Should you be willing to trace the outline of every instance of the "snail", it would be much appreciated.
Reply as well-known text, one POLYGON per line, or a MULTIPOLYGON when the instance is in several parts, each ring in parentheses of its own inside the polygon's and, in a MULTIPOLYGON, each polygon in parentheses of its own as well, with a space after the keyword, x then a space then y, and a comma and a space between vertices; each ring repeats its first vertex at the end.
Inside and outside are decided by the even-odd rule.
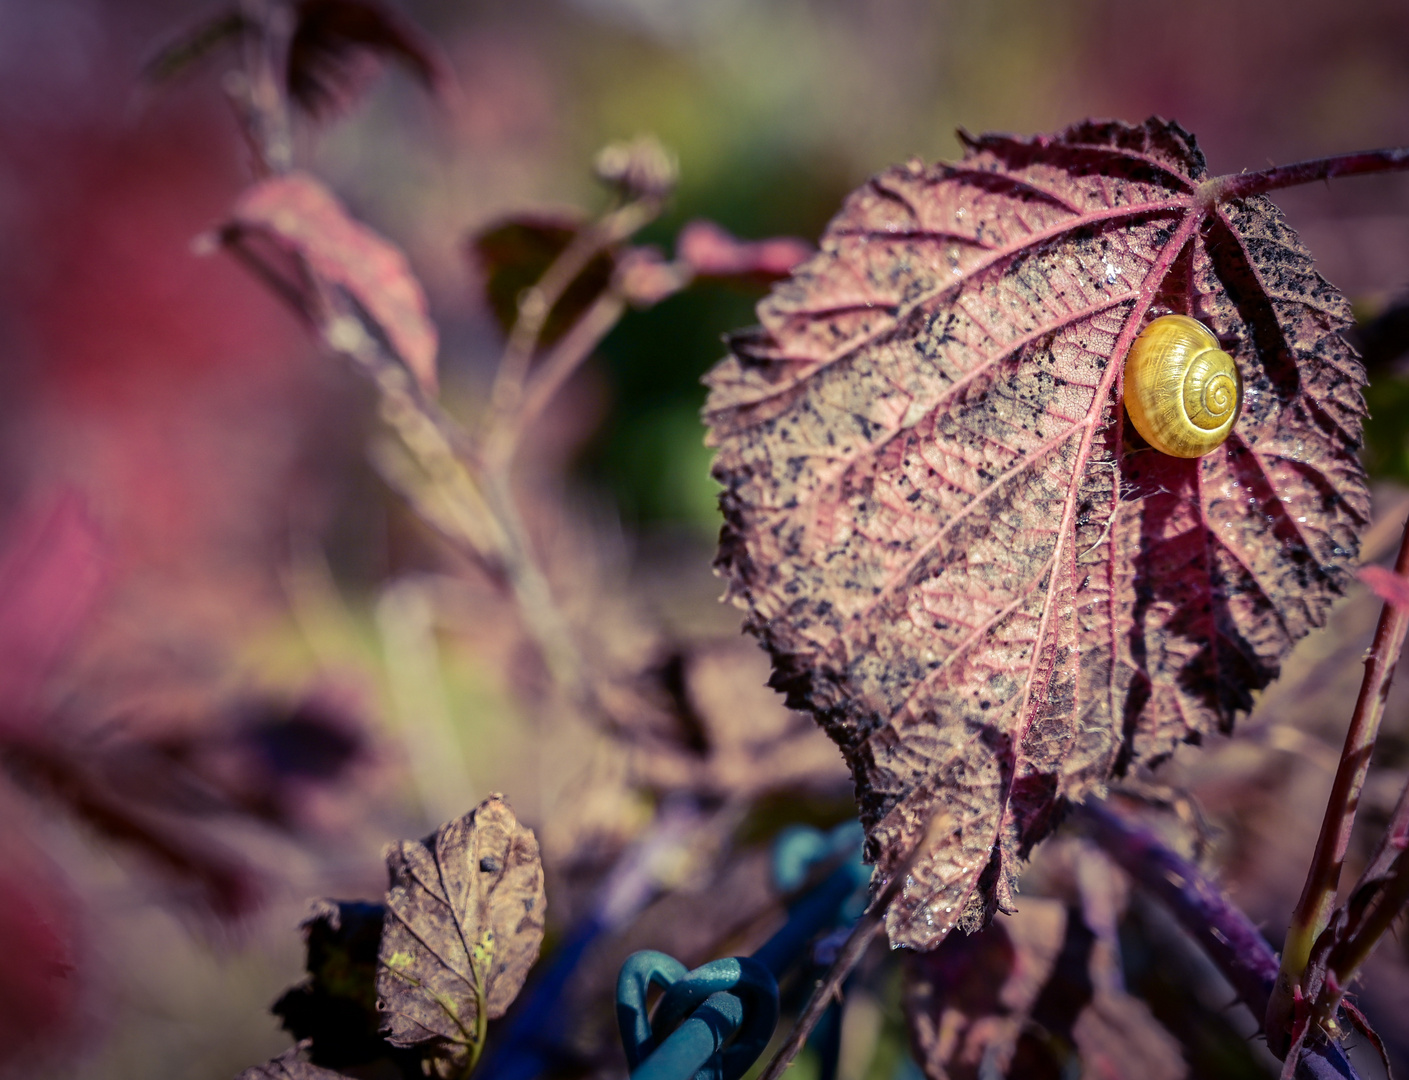
POLYGON ((1124 401, 1133 425, 1153 448, 1174 457, 1195 458, 1208 454, 1227 439, 1240 413, 1243 393, 1242 379, 1233 357, 1220 349, 1218 339, 1202 323, 1184 315, 1167 315, 1153 320, 1141 333, 1127 354, 1124 376, 1124 401))

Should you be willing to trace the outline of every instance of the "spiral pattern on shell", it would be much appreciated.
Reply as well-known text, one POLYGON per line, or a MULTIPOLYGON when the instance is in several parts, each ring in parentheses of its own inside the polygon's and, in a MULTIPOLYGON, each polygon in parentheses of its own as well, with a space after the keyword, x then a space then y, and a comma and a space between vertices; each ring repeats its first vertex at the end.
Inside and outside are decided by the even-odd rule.
POLYGON ((1219 348, 1217 338, 1202 324, 1187 316, 1170 315, 1151 321, 1133 345, 1126 360, 1124 401, 1134 426, 1152 447, 1171 456, 1191 458, 1204 456, 1226 440, 1236 422, 1242 399, 1242 380, 1233 357, 1219 348))

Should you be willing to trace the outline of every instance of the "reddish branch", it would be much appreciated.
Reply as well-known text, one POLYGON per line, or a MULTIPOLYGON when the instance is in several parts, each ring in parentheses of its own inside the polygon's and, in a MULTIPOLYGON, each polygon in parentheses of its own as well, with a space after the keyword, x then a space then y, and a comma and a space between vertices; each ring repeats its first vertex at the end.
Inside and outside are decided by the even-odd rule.
POLYGON ((1376 851, 1366 866, 1342 910, 1333 919, 1331 928, 1318 939, 1311 963, 1324 971, 1322 986, 1313 1011, 1314 1017, 1323 1024, 1334 1021, 1350 981, 1409 901, 1409 785, 1405 786, 1376 851))
MULTIPOLYGON (((1296 991, 1304 989, 1304 977, 1314 942, 1329 923, 1359 801, 1395 669, 1409 626, 1409 610, 1385 603, 1366 662, 1366 670, 1348 731, 1307 879, 1290 924, 1277 983, 1268 1006, 1265 1024, 1274 1051, 1285 1046, 1282 1040, 1290 1029, 1296 991)), ((1397 574, 1409 573, 1409 531, 1407 527, 1395 564, 1397 574)))
POLYGON ((1202 200, 1210 203, 1225 202, 1336 177, 1409 170, 1409 147, 1397 147, 1314 159, 1255 172, 1217 177, 1204 184, 1199 193, 1202 200))

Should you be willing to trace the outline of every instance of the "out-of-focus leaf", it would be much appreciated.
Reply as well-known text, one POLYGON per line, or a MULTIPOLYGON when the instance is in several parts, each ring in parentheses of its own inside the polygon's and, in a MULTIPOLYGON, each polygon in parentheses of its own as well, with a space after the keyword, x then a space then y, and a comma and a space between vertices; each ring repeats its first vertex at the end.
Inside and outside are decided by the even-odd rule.
POLYGON ((249 1068, 240 1073, 236 1080, 346 1080, 345 1074, 315 1065, 302 1059, 297 1048, 259 1065, 249 1068))
POLYGON ((13 1064, 25 1054, 57 1039, 74 1020, 80 997, 78 927, 71 901, 57 871, 44 855, 17 835, 11 822, 0 845, 0 954, 5 958, 0 974, 0 1069, 13 1064))
POLYGON ((1028 1014, 1055 967, 1067 922, 1065 906, 1054 900, 1025 900, 1021 911, 975 935, 955 935, 932 953, 917 957, 907 968, 905 1003, 917 1060, 931 1080, 977 1080, 982 1075, 1007 1075, 1028 1014))
POLYGON ((1062 800, 1083 798, 1133 762, 1150 762, 1212 730, 1227 730, 1346 584, 1370 506, 1359 462, 1363 369, 1342 337, 1350 310, 1265 197, 1211 205, 1196 195, 1205 164, 1190 135, 1157 118, 1140 125, 1086 122, 1054 136, 973 138, 958 165, 910 163, 880 174, 852 195, 823 238, 820 252, 759 306, 762 327, 733 338, 733 354, 709 375, 708 417, 726 521, 717 566, 775 660, 774 684, 819 718, 851 763, 879 881, 885 879, 939 810, 954 822, 953 833, 920 863, 886 919, 892 943, 931 948, 956 924, 980 925, 996 907, 1008 908, 1019 861, 1045 835, 1062 800), (1149 318, 1170 310, 1202 319, 1237 361, 1247 393, 1230 439, 1203 459, 1177 459, 1151 450, 1127 423, 1118 393, 1125 352, 1149 318))
POLYGON ((372 319, 396 354, 427 392, 435 392, 438 333, 428 314, 427 299, 404 254, 388 240, 351 217, 325 185, 306 173, 296 172, 259 182, 247 190, 236 204, 221 237, 229 244, 242 244, 254 233, 301 257, 315 274, 343 290, 372 319))
POLYGON ((436 1075, 459 1075, 480 1049, 484 1022, 502 1015, 518 993, 541 948, 546 903, 538 844, 531 831, 520 824, 501 796, 493 794, 472 811, 421 842, 401 842, 386 855, 391 880, 379 956, 377 990, 384 1016, 382 1029, 389 1042, 399 1047, 429 1043, 436 1075))
MULTIPOLYGON (((523 291, 534 285, 584 226, 585 220, 572 214, 539 214, 510 217, 474 234, 466 244, 466 257, 481 278, 491 313, 502 330, 507 334, 517 320, 519 298, 523 291)), ((604 252, 595 257, 563 294, 548 316, 540 340, 545 346, 555 343, 610 284, 616 269, 616 252, 604 252)))
POLYGON ((377 72, 381 58, 398 61, 429 90, 436 93, 445 83, 447 68, 435 45, 415 27, 384 6, 364 0, 301 0, 296 9, 296 23, 287 54, 287 86, 291 98, 310 115, 323 118, 353 106, 377 72))
POLYGON ((797 266, 815 253, 815 248, 803 240, 791 237, 775 237, 757 241, 742 241, 712 221, 696 220, 687 224, 678 235, 676 243, 677 258, 689 266, 696 276, 706 278, 746 278, 767 281, 786 277, 797 266))
POLYGON ((159 50, 143 67, 143 77, 150 82, 163 82, 185 71, 224 44, 238 40, 242 35, 255 29, 254 25, 241 9, 232 8, 222 11, 193 27, 159 50))
POLYGON ((1020 912, 999 918, 976 935, 952 935, 935 951, 916 957, 906 971, 905 1007, 918 1062, 931 1080, 988 1080, 1006 1076, 1030 1080, 1078 1075, 1106 1080, 1182 1080, 1188 1073, 1178 1043, 1157 1021, 1146 1006, 1123 990, 1116 924, 1124 905, 1125 886, 1118 870, 1075 843, 1058 854, 1075 865, 1075 875, 1058 875, 1061 899, 1024 897, 1020 912))
POLYGON ((135 802, 183 813, 244 813, 286 830, 298 831, 316 822, 319 804, 347 782, 352 773, 373 759, 366 733, 347 709, 339 707, 330 696, 317 695, 293 702, 257 696, 236 703, 230 724, 181 725, 170 731, 152 731, 140 737, 113 739, 105 743, 99 763, 105 784, 135 802))
POLYGON ((135 852, 179 889, 177 897, 201 911, 229 921, 247 917, 264 902, 264 883, 246 859, 194 825, 190 818, 153 811, 153 798, 134 798, 125 786, 113 783, 100 753, 84 749, 73 741, 46 732, 44 736, 17 740, 8 749, 7 760, 26 787, 57 802, 82 823, 109 841, 135 852))
POLYGON ((48 507, 29 511, 11 523, 0 549, 0 730, 34 720, 36 697, 45 679, 69 648, 107 583, 110 555, 77 494, 66 493, 48 507))
MULTIPOLYGON (((639 782, 663 792, 691 790, 706 798, 756 799, 765 793, 779 791, 826 793, 847 788, 847 776, 838 752, 806 717, 788 709, 780 696, 764 687, 767 660, 741 640, 694 643, 671 653, 650 673, 668 714, 653 726, 665 738, 639 739, 633 748, 632 769, 639 782)), ((632 715, 648 716, 648 707, 639 707, 632 715)))

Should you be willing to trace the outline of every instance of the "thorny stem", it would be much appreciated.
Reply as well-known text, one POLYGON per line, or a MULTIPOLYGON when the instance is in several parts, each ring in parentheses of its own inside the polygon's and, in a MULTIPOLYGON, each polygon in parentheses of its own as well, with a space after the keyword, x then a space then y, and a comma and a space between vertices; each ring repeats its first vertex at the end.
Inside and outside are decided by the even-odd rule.
POLYGON ((1402 849, 1375 893, 1375 902, 1354 930, 1333 947, 1329 955, 1322 1001, 1317 1005, 1316 1014, 1325 1020, 1334 1017, 1348 983, 1383 935, 1388 931, 1409 900, 1409 853, 1402 849))
POLYGON ((1092 801, 1081 806, 1079 813, 1091 836, 1101 849, 1173 913, 1180 924, 1197 940, 1241 998, 1256 1013, 1263 1011, 1278 967, 1275 954, 1250 919, 1234 905, 1202 871, 1170 849, 1149 831, 1130 823, 1106 805, 1092 801))
MULTIPOLYGON (((1409 900, 1409 813, 1409 784, 1405 785, 1376 850, 1353 889, 1345 906, 1345 922, 1337 928, 1338 940, 1330 944, 1325 962, 1326 972, 1323 987, 1313 1014, 1319 1019, 1334 1018, 1349 983, 1376 943, 1388 930, 1409 900)), ((1318 954, 1325 945, 1324 934, 1316 949, 1318 954)))
POLYGON ((1396 147, 1314 159, 1260 171, 1217 177, 1202 185, 1195 196, 1198 201, 1210 205, 1338 177, 1409 169, 1409 147, 1396 147))
MULTIPOLYGON (((1385 602, 1366 662, 1366 669, 1348 731, 1305 886, 1291 918, 1278 976, 1267 1010, 1265 1028, 1273 1051, 1284 1049, 1286 1033, 1290 1030, 1295 993, 1305 992, 1304 977, 1314 942, 1329 923, 1356 813, 1393 675, 1409 626, 1409 611, 1385 602)), ((1402 575, 1409 571, 1409 527, 1406 528, 1394 569, 1402 575)))
POLYGON ((853 927, 827 974, 817 985, 788 1038, 771 1059, 757 1080, 777 1080, 804 1046, 810 1034, 840 990, 842 984, 862 958, 873 940, 883 930, 886 912, 907 885, 911 872, 920 859, 931 852, 944 830, 953 826, 950 814, 940 812, 932 815, 921 837, 853 927))

